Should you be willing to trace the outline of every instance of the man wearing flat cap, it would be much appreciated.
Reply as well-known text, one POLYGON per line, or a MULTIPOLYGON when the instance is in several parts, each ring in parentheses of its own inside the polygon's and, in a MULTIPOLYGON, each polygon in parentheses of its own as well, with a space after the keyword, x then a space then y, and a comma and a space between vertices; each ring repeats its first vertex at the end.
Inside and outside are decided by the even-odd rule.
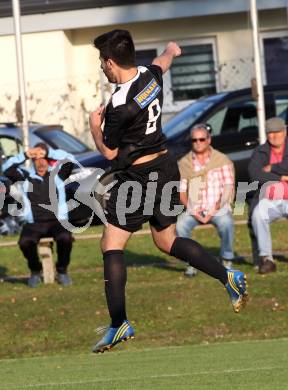
POLYGON ((270 229, 270 223, 282 217, 288 217, 288 147, 286 125, 282 118, 274 117, 267 120, 265 125, 267 140, 263 145, 259 145, 254 151, 248 166, 248 170, 251 181, 259 181, 259 186, 249 203, 249 219, 248 224, 252 245, 254 263, 258 268, 260 274, 264 274, 276 271, 276 265, 273 258, 272 245, 272 241, 270 229))

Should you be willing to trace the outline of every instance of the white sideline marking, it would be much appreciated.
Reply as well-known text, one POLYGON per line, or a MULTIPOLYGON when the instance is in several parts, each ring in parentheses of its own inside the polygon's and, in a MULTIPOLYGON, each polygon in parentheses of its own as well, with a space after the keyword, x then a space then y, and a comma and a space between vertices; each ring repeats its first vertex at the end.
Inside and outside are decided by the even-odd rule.
MULTIPOLYGON (((56 382, 33 384, 29 385, 13 386, 8 388, 13 389, 28 389, 38 388, 46 386, 54 387, 55 386, 63 386, 80 385, 85 384, 114 382, 125 381, 134 381, 151 379, 174 378, 187 376, 203 375, 207 375, 211 374, 215 375, 224 374, 238 373, 245 372, 253 372, 267 370, 271 370, 282 369, 286 367, 280 366, 275 366, 273 367, 245 368, 243 369, 228 369, 217 371, 202 371, 190 373, 165 374, 161 375, 142 376, 134 377, 128 377, 108 378, 98 379, 83 381, 56 382)), ((5 386, 9 386, 7 383, 5 386)))
MULTIPOLYGON (((230 341, 224 342, 213 342, 209 343, 203 342, 199 344, 191 344, 172 346, 153 347, 149 348, 144 348, 140 350, 124 350, 120 351, 114 350, 113 355, 126 354, 135 354, 148 352, 152 351, 165 350, 182 349, 183 347, 196 348, 202 348, 235 344, 267 343, 272 342, 288 342, 288 337, 280 337, 282 338, 263 339, 241 340, 230 341)), ((56 355, 34 356, 14 358, 6 358, 0 359, 0 363, 7 364, 12 364, 19 361, 42 360, 53 360, 56 358, 63 359, 68 355, 56 355)), ((88 354, 83 353, 75 356, 80 357, 87 357, 88 354)), ((95 357, 94 355, 90 354, 90 355, 95 357)))

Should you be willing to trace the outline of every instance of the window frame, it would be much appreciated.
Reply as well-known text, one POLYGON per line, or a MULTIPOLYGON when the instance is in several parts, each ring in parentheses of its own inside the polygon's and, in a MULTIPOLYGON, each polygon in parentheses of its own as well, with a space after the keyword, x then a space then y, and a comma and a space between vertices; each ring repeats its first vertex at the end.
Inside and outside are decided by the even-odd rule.
POLYGON ((288 37, 288 31, 280 29, 278 30, 260 32, 260 41, 261 61, 261 67, 263 78, 263 84, 266 85, 267 85, 267 75, 265 62, 264 53, 264 41, 265 39, 274 38, 288 37))
MULTIPOLYGON (((169 69, 164 76, 163 74, 163 80, 164 84, 163 88, 164 98, 163 109, 163 113, 177 112, 181 110, 196 100, 184 100, 180 102, 173 102, 172 85, 171 73, 169 69)), ((213 58, 215 66, 215 81, 216 93, 219 92, 219 76, 216 70, 217 70, 218 59, 217 52, 216 36, 211 37, 182 39, 177 39, 177 43, 180 47, 183 46, 189 46, 205 44, 212 44, 212 50, 213 58)), ((135 42, 135 50, 138 51, 144 50, 155 49, 158 57, 164 50, 168 41, 152 41, 150 42, 135 42)))

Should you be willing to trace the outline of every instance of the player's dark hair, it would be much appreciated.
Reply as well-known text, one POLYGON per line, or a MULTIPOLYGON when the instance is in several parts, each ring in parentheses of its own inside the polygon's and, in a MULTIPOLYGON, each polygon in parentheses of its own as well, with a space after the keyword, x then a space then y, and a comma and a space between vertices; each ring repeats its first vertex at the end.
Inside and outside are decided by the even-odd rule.
POLYGON ((134 45, 133 40, 129 31, 125 30, 115 29, 99 36, 94 39, 94 45, 99 51, 102 58, 106 61, 111 58, 117 65, 125 67, 131 67, 135 66, 135 49, 134 45))

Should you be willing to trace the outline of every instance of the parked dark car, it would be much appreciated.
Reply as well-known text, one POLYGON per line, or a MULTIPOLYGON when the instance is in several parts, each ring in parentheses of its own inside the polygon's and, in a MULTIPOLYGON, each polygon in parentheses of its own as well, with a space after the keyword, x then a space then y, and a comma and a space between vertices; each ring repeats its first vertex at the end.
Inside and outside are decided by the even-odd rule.
MULTIPOLYGON (((253 150, 259 143, 256 101, 252 98, 251 88, 229 92, 220 93, 199 99, 177 114, 163 126, 163 131, 167 138, 167 148, 178 160, 191 149, 190 130, 196 123, 205 123, 210 126, 213 146, 224 153, 234 162, 236 173, 236 180, 241 181, 249 181, 247 166, 253 150)), ((93 173, 95 168, 107 169, 110 165, 109 161, 100 155, 98 151, 93 151, 79 140, 66 132, 59 126, 47 126, 34 124, 30 126, 30 142, 32 146, 37 142, 43 141, 53 148, 61 148, 73 154, 84 169, 75 166, 74 174, 75 182, 71 176, 72 183, 66 187, 69 195, 72 199, 75 192, 80 187, 83 193, 90 191, 95 183, 84 179, 93 173)), ((266 118, 279 115, 288 125, 288 85, 274 86, 264 87, 266 118)), ((5 148, 13 151, 7 155, 18 153, 21 149, 21 131, 14 124, 0 127, 0 146, 6 155, 5 148), (3 148, 3 139, 6 143, 3 148)), ((91 215, 91 210, 88 206, 82 205, 71 212, 71 221, 86 219, 91 215)), ((95 174, 90 177, 95 181, 95 174)))
MULTIPOLYGON (((163 131, 167 139, 167 147, 172 154, 178 160, 191 149, 190 132, 191 128, 197 123, 204 123, 209 125, 212 138, 212 146, 226 154, 234 163, 237 181, 249 182, 247 167, 249 160, 255 147, 259 144, 258 123, 256 103, 252 96, 251 88, 230 92, 225 92, 201 98, 187 107, 176 115, 163 126, 163 131)), ((283 118, 288 124, 288 85, 280 86, 268 86, 264 88, 266 118, 277 116, 283 118)), ((91 156, 82 160, 83 166, 98 166, 105 169, 109 166, 109 162, 99 155, 91 156)), ((105 184, 109 183, 109 177, 106 177, 105 184)))
MULTIPOLYGON (((249 181, 247 169, 248 162, 253 150, 259 143, 256 102, 252 97, 250 88, 237 91, 217 94, 197 100, 175 116, 163 126, 163 131, 167 138, 167 147, 178 160, 191 149, 190 130, 196 123, 204 123, 209 124, 211 130, 212 142, 212 146, 226 154, 235 163, 236 176, 238 181, 249 181)), ((278 116, 282 118, 288 123, 288 85, 281 86, 269 86, 264 88, 266 117, 267 118, 278 116)))
MULTIPOLYGON (((238 181, 249 181, 247 169, 247 165, 254 148, 259 144, 258 125, 256 102, 252 97, 251 88, 229 92, 225 92, 201 98, 196 101, 177 114, 170 120, 164 124, 163 131, 167 138, 167 147, 172 154, 178 159, 190 150, 191 146, 190 137, 190 129, 197 123, 205 123, 210 126, 212 139, 212 146, 226 154, 235 163, 236 176, 238 181)), ((282 117, 288 125, 288 84, 277 86, 266 86, 264 89, 266 118, 277 116, 282 117)), ((83 167, 99 167, 103 169, 109 167, 110 163, 97 152, 90 152, 78 155, 77 159, 83 167)))

